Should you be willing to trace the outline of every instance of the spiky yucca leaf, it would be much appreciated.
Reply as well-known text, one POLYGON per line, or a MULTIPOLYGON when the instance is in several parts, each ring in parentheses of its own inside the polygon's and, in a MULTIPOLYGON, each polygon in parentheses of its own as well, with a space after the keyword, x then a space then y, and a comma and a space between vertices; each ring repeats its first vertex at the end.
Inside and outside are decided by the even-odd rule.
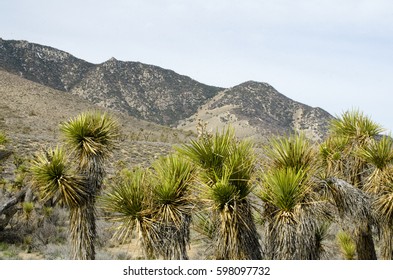
POLYGON ((349 143, 349 138, 344 136, 336 136, 334 137, 329 137, 320 145, 319 156, 321 160, 321 163, 324 168, 326 173, 326 177, 342 177, 345 172, 346 163, 347 157, 347 151, 349 143))
POLYGON ((214 221, 206 210, 205 211, 201 211, 196 213, 195 215, 194 230, 200 234, 205 237, 211 242, 213 240, 216 228, 217 228, 216 224, 217 220, 215 218, 214 221))
POLYGON ((368 139, 376 136, 384 131, 384 129, 370 118, 358 110, 350 110, 343 113, 342 115, 331 121, 330 131, 332 135, 342 136, 346 136, 354 141, 363 143, 368 139))
POLYGON ((252 190, 251 182, 255 173, 255 164, 256 162, 255 153, 252 142, 247 140, 243 140, 238 142, 228 157, 227 162, 224 167, 231 171, 230 172, 229 180, 232 185, 236 186, 238 193, 240 199, 246 198, 252 190))
POLYGON ((3 145, 7 143, 8 141, 9 143, 9 140, 5 133, 2 131, 0 131, 0 145, 3 145))
POLYGON ((296 134, 288 137, 284 137, 274 138, 270 141, 269 145, 266 150, 266 155, 270 158, 272 166, 279 169, 282 168, 291 168, 297 171, 301 170, 307 170, 311 168, 315 167, 316 157, 316 151, 310 141, 302 134, 296 134))
POLYGON ((375 209, 379 216, 379 219, 385 223, 391 225, 389 226, 393 226, 393 186, 391 185, 387 185, 389 186, 385 186, 375 199, 374 203, 373 204, 375 209))
POLYGON ((215 178, 215 184, 211 186, 206 186, 206 199, 210 201, 213 206, 215 210, 224 210, 224 208, 231 204, 234 204, 237 199, 238 201, 240 197, 239 195, 239 191, 234 184, 231 183, 230 178, 231 174, 229 170, 227 169, 223 171, 222 176, 215 178))
MULTIPOLYGON (((198 140, 191 140, 190 144, 184 145, 177 149, 181 154, 186 156, 190 158, 193 162, 197 164, 206 171, 208 176, 214 174, 219 175, 229 155, 232 153, 234 146, 237 142, 233 128, 227 128, 222 131, 222 133, 217 132, 210 137, 199 138, 198 140)), ((211 176, 212 178, 215 176, 211 176)))
POLYGON ((306 174, 302 171, 297 172, 292 169, 274 169, 264 175, 263 182, 263 187, 260 196, 263 201, 276 209, 277 213, 281 213, 283 216, 290 217, 295 213, 295 208, 307 203, 308 203, 307 199, 311 192, 311 188, 307 181, 306 174))
MULTIPOLYGON (((119 183, 110 187, 100 198, 102 209, 112 214, 111 220, 119 221, 124 218, 128 220, 135 221, 142 217, 142 213, 149 207, 149 184, 147 181, 145 171, 139 168, 131 172, 132 171, 123 172, 122 177, 119 183)), ((127 230, 133 231, 134 227, 127 227, 127 230)))
POLYGON ((153 163, 153 168, 155 172, 156 184, 153 190, 157 204, 167 205, 171 204, 176 205, 180 205, 184 202, 183 199, 190 199, 189 193, 191 184, 195 174, 194 168, 191 163, 178 155, 174 154, 161 158, 157 161, 153 163))
POLYGON ((37 155, 33 160, 31 169, 33 176, 34 184, 39 191, 44 201, 52 199, 57 200, 71 208, 81 206, 86 202, 87 194, 82 177, 78 175, 72 168, 66 153, 62 148, 57 147, 54 149, 50 149, 47 151, 37 155))
POLYGON ((328 236, 330 225, 331 227, 331 222, 324 220, 326 221, 322 221, 317 225, 315 233, 316 240, 315 238, 316 244, 315 243, 316 251, 316 259, 322 259, 326 254, 327 256, 327 248, 326 241, 328 240, 328 236))
POLYGON ((119 135, 119 126, 117 121, 113 117, 106 113, 102 113, 97 111, 88 112, 82 113, 76 117, 71 119, 67 122, 63 123, 60 127, 66 141, 74 150, 80 160, 80 167, 86 166, 90 158, 97 156, 100 157, 106 157, 112 150, 116 143, 116 140, 119 135))
POLYGON ((365 190, 372 193, 377 194, 382 186, 389 182, 393 180, 392 174, 393 154, 393 139, 389 136, 384 136, 379 140, 374 140, 369 143, 369 145, 360 148, 357 153, 363 160, 372 165, 374 169, 366 179, 365 190))
POLYGON ((393 139, 389 136, 384 136, 379 140, 370 142, 370 144, 365 147, 362 147, 358 152, 359 155, 378 169, 382 170, 388 166, 388 165, 393 163, 393 139))

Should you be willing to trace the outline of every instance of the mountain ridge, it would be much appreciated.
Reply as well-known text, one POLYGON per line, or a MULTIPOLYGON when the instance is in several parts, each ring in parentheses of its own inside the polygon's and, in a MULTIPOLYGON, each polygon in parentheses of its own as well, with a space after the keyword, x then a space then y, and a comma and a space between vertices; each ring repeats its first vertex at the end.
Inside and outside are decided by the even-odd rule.
POLYGON ((311 138, 318 140, 325 136, 329 122, 333 117, 321 108, 314 108, 291 99, 280 93, 267 83, 248 81, 230 88, 222 88, 203 84, 187 76, 181 75, 172 70, 162 68, 158 66, 135 62, 118 60, 113 57, 99 64, 94 64, 75 57, 66 52, 50 47, 23 41, 0 39, 0 69, 20 76, 51 88, 76 95, 85 99, 96 105, 125 113, 139 119, 167 126, 195 130, 196 119, 203 119, 216 128, 234 123, 240 135, 257 137, 275 134, 284 134, 296 131, 303 131, 311 138))

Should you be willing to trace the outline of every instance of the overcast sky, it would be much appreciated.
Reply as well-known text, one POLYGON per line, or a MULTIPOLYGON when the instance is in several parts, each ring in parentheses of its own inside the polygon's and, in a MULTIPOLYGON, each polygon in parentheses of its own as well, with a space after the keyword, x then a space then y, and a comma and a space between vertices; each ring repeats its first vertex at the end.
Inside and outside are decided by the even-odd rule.
POLYGON ((389 130, 393 130, 393 34, 393 0, 183 0, 4 0, 0 1, 0 36, 4 39, 21 39, 61 49, 90 62, 101 63, 112 57, 126 61, 138 61, 170 69, 206 84, 225 87, 231 87, 249 80, 269 83, 283 94, 297 101, 316 107, 320 107, 335 115, 352 108, 359 109, 389 130))

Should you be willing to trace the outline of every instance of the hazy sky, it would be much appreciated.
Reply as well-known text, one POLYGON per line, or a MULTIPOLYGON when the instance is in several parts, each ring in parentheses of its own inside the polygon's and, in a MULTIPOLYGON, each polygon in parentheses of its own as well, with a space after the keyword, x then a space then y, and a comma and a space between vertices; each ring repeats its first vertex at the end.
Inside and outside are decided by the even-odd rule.
POLYGON ((21 39, 58 48, 90 62, 100 63, 112 57, 126 61, 138 61, 167 68, 209 85, 230 87, 249 80, 267 82, 288 97, 315 107, 321 107, 335 116, 350 108, 360 109, 389 130, 393 130, 393 34, 393 0, 387 0, 193 0, 26 0, 0 0, 0 36, 4 39, 21 39))

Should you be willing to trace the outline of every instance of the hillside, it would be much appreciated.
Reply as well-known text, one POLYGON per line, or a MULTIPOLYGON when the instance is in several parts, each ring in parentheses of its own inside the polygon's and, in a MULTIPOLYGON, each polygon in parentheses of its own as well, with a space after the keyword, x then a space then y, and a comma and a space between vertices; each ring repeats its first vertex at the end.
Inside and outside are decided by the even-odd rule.
POLYGON ((238 134, 243 137, 266 138, 272 135, 279 135, 288 134, 294 131, 302 131, 310 138, 317 140, 322 139, 327 131, 328 127, 328 123, 332 116, 325 111, 319 108, 314 108, 292 100, 281 94, 268 84, 249 81, 229 89, 223 91, 198 110, 196 114, 181 123, 178 127, 186 130, 195 128, 196 123, 199 119, 207 122, 210 129, 219 129, 230 123, 235 127, 238 134))
POLYGON ((251 136, 262 139, 269 137, 273 134, 285 134, 295 131, 304 131, 310 138, 318 140, 325 135, 328 124, 332 116, 321 108, 313 108, 290 99, 280 93, 267 83, 247 82, 228 89, 205 85, 190 78, 162 68, 137 62, 123 62, 112 58, 102 64, 93 64, 77 58, 65 52, 49 47, 22 41, 0 40, 0 69, 20 76, 59 91, 76 95, 98 106, 125 113, 138 119, 162 125, 181 128, 187 130, 195 130, 196 120, 201 119, 209 122, 213 130, 232 123, 237 130, 238 136, 251 136))
POLYGON ((70 92, 101 106, 117 110, 141 119, 165 125, 174 125, 181 119, 188 117, 194 113, 194 109, 203 104, 222 89, 208 86, 195 81, 190 78, 162 68, 137 62, 122 62, 113 58, 101 64, 92 64, 77 58, 67 53, 50 47, 29 43, 25 41, 8 41, 0 39, 0 68, 28 79, 58 90, 70 92))
MULTIPOLYGON (((53 146, 60 142, 59 135, 59 124, 84 111, 102 109, 102 108, 84 99, 66 92, 59 91, 39 84, 0 70, 0 130, 5 132, 11 140, 10 147, 17 156, 26 157, 46 146, 53 146)), ((133 164, 147 164, 159 155, 166 154, 174 143, 183 141, 192 134, 177 130, 140 120, 126 114, 108 109, 111 113, 115 115, 121 124, 122 129, 121 146, 112 162, 124 161, 133 164)), ((8 173, 11 173, 12 162, 9 163, 8 173)))

